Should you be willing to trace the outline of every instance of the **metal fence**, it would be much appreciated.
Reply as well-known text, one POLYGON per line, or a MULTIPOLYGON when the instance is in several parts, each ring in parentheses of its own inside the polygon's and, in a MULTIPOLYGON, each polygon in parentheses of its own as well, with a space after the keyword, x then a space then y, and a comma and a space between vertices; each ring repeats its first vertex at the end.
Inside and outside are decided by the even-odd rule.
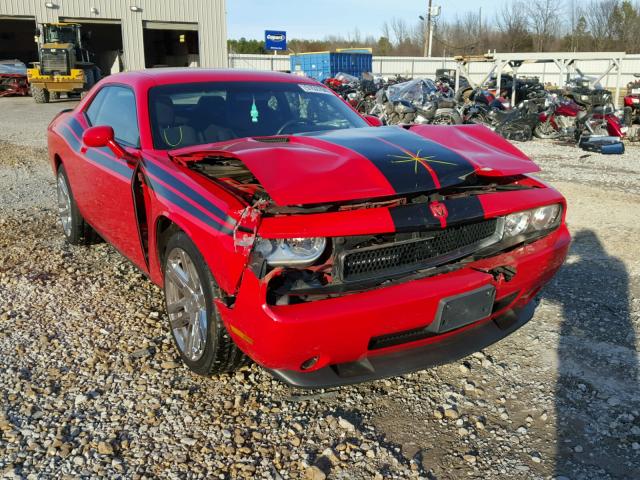
MULTIPOLYGON (((418 76, 432 77, 438 68, 456 68, 456 63, 451 57, 399 57, 373 56, 373 73, 388 76, 400 75, 413 77, 418 76)), ((244 69, 286 71, 290 69, 289 55, 263 55, 229 54, 229 67, 244 69)), ((518 69, 518 76, 538 76, 543 83, 558 83, 559 68, 553 63, 525 63, 518 69)), ((640 55, 628 55, 622 60, 621 69, 621 85, 625 85, 634 78, 633 73, 640 73, 640 55)), ((579 60, 574 63, 585 75, 598 76, 608 69, 609 63, 605 60, 579 60)), ((469 65, 469 73, 474 81, 481 81, 491 67, 491 62, 474 62, 469 65)), ((616 87, 616 73, 613 71, 602 79, 602 84, 606 87, 616 87)))

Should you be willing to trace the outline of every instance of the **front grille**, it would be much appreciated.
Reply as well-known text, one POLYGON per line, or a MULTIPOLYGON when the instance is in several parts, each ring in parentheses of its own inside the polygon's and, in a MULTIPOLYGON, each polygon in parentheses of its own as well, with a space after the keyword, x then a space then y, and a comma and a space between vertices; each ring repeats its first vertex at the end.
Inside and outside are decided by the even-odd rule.
POLYGON ((69 74, 66 50, 59 50, 54 53, 50 51, 42 50, 42 56, 41 69, 43 73, 48 74, 56 72, 67 75, 69 74))
POLYGON ((496 218, 480 222, 450 227, 443 230, 430 233, 428 237, 396 243, 389 243, 377 246, 348 251, 344 254, 342 262, 342 277, 345 282, 356 281, 405 273, 438 265, 469 254, 481 247, 487 246, 497 240, 496 232, 498 224, 496 218))

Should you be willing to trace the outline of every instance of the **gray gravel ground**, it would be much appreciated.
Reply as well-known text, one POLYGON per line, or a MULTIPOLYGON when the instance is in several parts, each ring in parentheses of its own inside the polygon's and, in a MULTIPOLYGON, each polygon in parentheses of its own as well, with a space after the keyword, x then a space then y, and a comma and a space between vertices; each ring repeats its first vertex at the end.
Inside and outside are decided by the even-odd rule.
POLYGON ((100 477, 147 478, 159 477, 360 479, 391 478, 627 479, 640 477, 640 396, 638 392, 638 330, 640 322, 640 222, 640 148, 631 145, 623 156, 579 158, 586 152, 551 142, 534 142, 518 145, 545 168, 540 177, 552 181, 569 199, 568 219, 575 240, 567 264, 545 292, 533 321, 501 343, 457 363, 398 378, 329 391, 301 391, 281 385, 256 366, 213 379, 198 378, 177 362, 162 308, 162 294, 106 243, 86 248, 66 246, 54 212, 54 184, 43 147, 47 117, 70 104, 35 106, 30 99, 2 99, 3 112, 20 112, 0 119, 0 365, 0 475, 19 478, 100 477))

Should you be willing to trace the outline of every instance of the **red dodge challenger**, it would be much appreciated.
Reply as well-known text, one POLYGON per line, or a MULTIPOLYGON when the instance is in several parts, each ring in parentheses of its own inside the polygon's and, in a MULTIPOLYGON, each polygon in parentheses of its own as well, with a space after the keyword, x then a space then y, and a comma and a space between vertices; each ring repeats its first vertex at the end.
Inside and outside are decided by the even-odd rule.
POLYGON ((397 375, 456 360, 493 343, 525 324, 534 314, 536 294, 563 264, 571 238, 564 222, 566 201, 558 191, 529 175, 540 169, 514 146, 480 125, 384 127, 374 118, 360 116, 329 89, 312 80, 286 74, 220 70, 164 69, 113 75, 100 82, 76 108, 60 113, 47 129, 50 160, 57 179, 58 208, 64 233, 70 244, 89 243, 99 236, 108 241, 154 282, 164 288, 169 326, 182 360, 196 373, 207 375, 234 370, 250 358, 287 383, 303 387, 335 386, 397 375))

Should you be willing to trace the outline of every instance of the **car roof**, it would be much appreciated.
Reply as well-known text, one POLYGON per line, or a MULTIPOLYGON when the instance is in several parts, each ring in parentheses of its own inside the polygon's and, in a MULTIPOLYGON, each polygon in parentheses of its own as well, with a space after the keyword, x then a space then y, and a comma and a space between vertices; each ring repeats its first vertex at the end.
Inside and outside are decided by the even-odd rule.
POLYGON ((182 67, 184 68, 159 68, 119 73, 106 77, 110 82, 142 86, 152 84, 159 85, 202 82, 228 81, 233 82, 247 81, 266 82, 311 83, 318 83, 316 80, 301 76, 278 72, 266 71, 258 71, 234 69, 211 69, 182 67))

